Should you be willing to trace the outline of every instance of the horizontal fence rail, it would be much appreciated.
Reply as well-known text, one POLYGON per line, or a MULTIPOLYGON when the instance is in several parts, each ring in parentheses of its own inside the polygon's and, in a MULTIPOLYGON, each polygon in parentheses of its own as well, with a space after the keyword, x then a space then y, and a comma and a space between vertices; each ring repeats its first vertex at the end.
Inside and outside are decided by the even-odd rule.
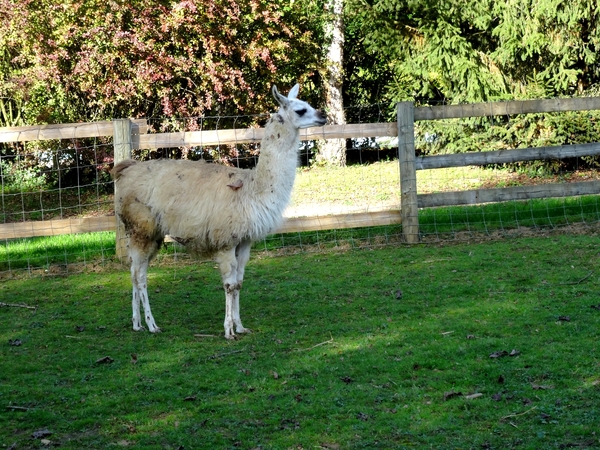
POLYGON ((470 152, 455 154, 416 157, 415 162, 415 170, 434 169, 453 167, 515 163, 521 161, 543 160, 554 159, 562 159, 586 156, 596 156, 600 155, 600 143, 591 143, 589 144, 577 144, 564 146, 499 150, 495 151, 477 152, 470 152))
POLYGON ((418 203, 421 208, 445 206, 464 205, 468 205, 516 200, 527 200, 537 198, 566 197, 570 196, 591 195, 600 193, 600 182, 596 181, 589 181, 585 182, 558 183, 529 186, 518 186, 490 189, 480 189, 464 191, 435 193, 429 194, 418 194, 418 203))
MULTIPOLYGON (((100 121, 102 122, 84 123, 43 125, 34 126, 12 127, 0 127, 0 143, 17 142, 23 142, 41 140, 77 139, 113 136, 113 121, 100 121)), ((137 135, 147 133, 148 128, 146 119, 131 119, 133 132, 137 135)))
MULTIPOLYGON (((600 155, 600 143, 593 143, 551 147, 512 149, 483 152, 471 152, 449 155, 415 156, 414 125, 416 121, 536 113, 600 110, 600 97, 479 103, 475 104, 416 107, 410 102, 398 103, 398 121, 388 123, 332 125, 301 130, 301 140, 342 139, 388 136, 398 137, 400 173, 401 205, 386 211, 309 217, 288 217, 277 233, 398 224, 402 222, 404 237, 407 242, 418 242, 418 209, 441 206, 464 205, 548 197, 574 196, 600 193, 600 181, 551 184, 424 194, 418 194, 416 187, 416 170, 454 167, 514 163, 520 161, 555 159, 600 155)), ((39 140, 84 138, 112 136, 115 149, 115 162, 128 156, 132 149, 153 149, 175 147, 211 146, 228 144, 259 143, 264 135, 264 128, 254 128, 231 130, 209 130, 173 133, 148 133, 149 128, 145 119, 127 120, 121 120, 75 124, 47 125, 27 127, 0 128, 0 142, 22 142, 39 140)), ((95 231, 114 231, 116 226, 115 216, 90 217, 0 224, 0 239, 5 240, 37 236, 48 236, 95 231)))
MULTIPOLYGON (((238 130, 208 130, 188 132, 149 134, 140 136, 138 145, 134 144, 134 148, 145 149, 191 146, 206 146, 248 143, 260 143, 264 135, 264 128, 250 128, 238 130)), ((311 140, 387 136, 397 136, 397 123, 390 123, 331 125, 300 130, 301 140, 311 140)))
POLYGON ((435 120, 455 118, 482 117, 523 114, 578 111, 591 110, 600 110, 600 97, 587 97, 585 98, 566 98, 531 100, 496 102, 454 105, 450 105, 419 107, 415 108, 415 112, 414 116, 415 120, 435 120))

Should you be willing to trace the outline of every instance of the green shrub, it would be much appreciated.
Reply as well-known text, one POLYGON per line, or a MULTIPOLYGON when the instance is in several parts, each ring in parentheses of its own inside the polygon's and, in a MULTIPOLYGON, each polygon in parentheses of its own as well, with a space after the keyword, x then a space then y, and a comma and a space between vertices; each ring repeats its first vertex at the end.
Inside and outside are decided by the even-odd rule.
POLYGON ((32 167, 25 167, 16 162, 12 163, 4 160, 0 160, 0 182, 3 195, 25 192, 36 192, 47 188, 47 182, 45 177, 38 168, 32 167))

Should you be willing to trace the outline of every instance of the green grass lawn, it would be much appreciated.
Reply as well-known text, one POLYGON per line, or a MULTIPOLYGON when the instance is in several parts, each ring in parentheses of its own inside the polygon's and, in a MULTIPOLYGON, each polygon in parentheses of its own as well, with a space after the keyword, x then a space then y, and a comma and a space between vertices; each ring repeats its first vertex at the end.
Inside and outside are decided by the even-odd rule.
POLYGON ((600 281, 598 236, 558 235, 487 242, 386 248, 268 258, 257 256, 249 263, 242 298, 242 319, 255 332, 230 343, 223 338, 224 296, 214 264, 150 268, 149 289, 154 315, 163 333, 132 332, 128 269, 0 282, 1 302, 32 307, 0 306, 0 448, 24 449, 35 448, 88 449, 121 448, 150 449, 423 449, 529 449, 600 448, 600 281))

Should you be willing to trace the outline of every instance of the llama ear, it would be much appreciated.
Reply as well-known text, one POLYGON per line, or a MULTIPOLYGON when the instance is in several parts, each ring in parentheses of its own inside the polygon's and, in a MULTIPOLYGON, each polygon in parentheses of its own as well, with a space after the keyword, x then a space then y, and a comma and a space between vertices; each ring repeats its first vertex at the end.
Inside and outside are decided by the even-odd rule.
POLYGON ((288 99, 296 99, 298 95, 300 86, 298 85, 300 84, 295 84, 288 94, 288 99))
POLYGON ((278 92, 276 85, 273 85, 272 90, 273 97, 280 106, 285 107, 289 104, 288 98, 278 92))

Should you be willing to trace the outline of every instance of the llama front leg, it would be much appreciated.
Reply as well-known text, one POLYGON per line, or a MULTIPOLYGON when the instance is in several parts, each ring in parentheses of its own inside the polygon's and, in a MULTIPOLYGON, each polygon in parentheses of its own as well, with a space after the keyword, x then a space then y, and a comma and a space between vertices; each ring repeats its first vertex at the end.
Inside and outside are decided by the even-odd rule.
POLYGON ((226 299, 226 309, 224 325, 226 339, 235 339, 234 326, 237 333, 247 333, 251 330, 244 328, 241 322, 239 308, 239 297, 245 264, 248 260, 250 249, 250 243, 242 243, 236 248, 217 253, 216 260, 220 268, 226 299))
POLYGON ((162 331, 156 324, 151 311, 147 290, 147 271, 149 262, 149 258, 138 252, 130 251, 131 265, 131 276, 133 288, 132 303, 132 308, 133 312, 132 319, 134 331, 139 331, 145 328, 141 325, 140 302, 141 302, 144 310, 145 320, 150 332, 155 333, 162 331))
POLYGON ((235 324, 237 333, 251 333, 251 330, 243 327, 240 316, 240 293, 243 283, 245 267, 250 257, 251 241, 243 241, 236 247, 237 271, 237 282, 236 284, 237 288, 234 292, 232 303, 232 315, 234 324, 235 324))

